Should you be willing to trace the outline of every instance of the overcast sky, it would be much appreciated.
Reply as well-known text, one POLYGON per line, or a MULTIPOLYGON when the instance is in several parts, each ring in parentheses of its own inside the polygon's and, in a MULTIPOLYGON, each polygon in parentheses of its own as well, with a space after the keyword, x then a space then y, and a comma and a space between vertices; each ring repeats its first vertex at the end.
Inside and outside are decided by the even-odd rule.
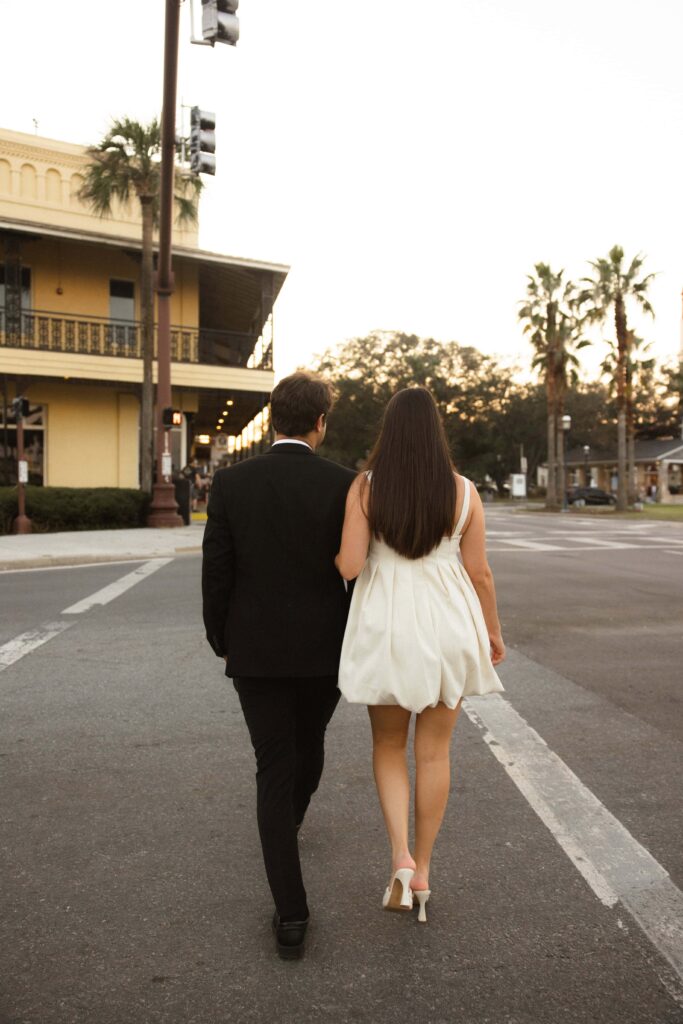
MULTIPOLYGON (((217 112, 217 176, 208 180, 201 211, 200 244, 206 249, 288 263, 293 267, 276 309, 277 371, 284 373, 345 338, 375 329, 398 329, 455 341, 510 358, 527 356, 515 314, 533 263, 544 260, 578 278, 587 271, 586 261, 621 243, 629 255, 644 251, 649 269, 660 272, 652 291, 657 320, 637 325, 661 360, 676 355, 680 342, 683 237, 681 211, 683 84, 680 67, 683 8, 679 0, 562 0, 372 0, 346 5, 326 0, 240 0, 241 38, 237 48, 191 46, 189 0, 182 5, 179 87, 184 102, 217 112)), ((121 0, 115 3, 0 0, 2 126, 39 134, 81 143, 96 142, 116 114, 146 120, 160 111, 164 0, 121 0)))

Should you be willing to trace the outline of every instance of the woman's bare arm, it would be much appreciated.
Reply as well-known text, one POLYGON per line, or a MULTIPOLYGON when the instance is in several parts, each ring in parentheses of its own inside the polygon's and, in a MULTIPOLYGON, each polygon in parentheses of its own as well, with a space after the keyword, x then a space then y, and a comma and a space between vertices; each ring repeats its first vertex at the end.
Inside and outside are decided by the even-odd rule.
POLYGON ((347 580, 355 579, 360 573, 366 561, 370 540, 370 530, 366 512, 367 506, 367 498, 365 485, 366 479, 364 475, 360 475, 352 484, 347 496, 344 522, 340 550, 335 559, 335 564, 342 577, 347 580))
POLYGON ((486 557, 485 538, 485 520, 482 502, 473 484, 467 483, 470 488, 471 512, 467 526, 462 536, 460 547, 464 567, 471 580, 480 602, 490 641, 492 662, 495 666, 504 660, 505 650, 497 608, 494 579, 486 557))

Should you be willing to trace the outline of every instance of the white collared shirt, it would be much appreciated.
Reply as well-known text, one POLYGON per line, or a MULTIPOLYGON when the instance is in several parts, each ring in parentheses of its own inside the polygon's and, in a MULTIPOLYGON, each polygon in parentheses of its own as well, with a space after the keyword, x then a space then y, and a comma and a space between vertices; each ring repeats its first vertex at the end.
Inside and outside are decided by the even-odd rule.
POLYGON ((308 448, 313 452, 312 446, 306 442, 301 440, 295 439, 281 439, 274 442, 271 446, 271 448, 283 443, 292 444, 297 444, 302 445, 308 448))

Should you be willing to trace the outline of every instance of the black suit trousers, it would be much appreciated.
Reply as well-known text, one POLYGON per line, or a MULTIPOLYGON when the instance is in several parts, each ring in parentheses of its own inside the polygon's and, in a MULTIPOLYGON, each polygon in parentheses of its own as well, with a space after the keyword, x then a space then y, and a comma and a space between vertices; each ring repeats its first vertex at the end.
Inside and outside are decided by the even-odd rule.
POLYGON ((268 882, 280 917, 302 921, 309 915, 299 856, 297 826, 303 819, 312 796, 318 786, 323 771, 325 731, 340 697, 336 676, 309 678, 235 678, 234 684, 238 694, 255 753, 257 765, 257 820, 268 882))

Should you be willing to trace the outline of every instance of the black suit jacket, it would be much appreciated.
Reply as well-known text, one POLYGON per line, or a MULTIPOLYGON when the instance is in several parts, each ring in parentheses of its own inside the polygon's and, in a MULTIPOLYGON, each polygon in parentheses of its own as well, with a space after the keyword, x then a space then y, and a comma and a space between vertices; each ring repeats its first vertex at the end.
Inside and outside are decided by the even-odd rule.
POLYGON ((203 610, 207 639, 218 656, 227 655, 227 674, 234 677, 311 677, 337 674, 349 603, 348 593, 333 563, 339 548, 347 493, 355 473, 314 454, 306 445, 285 442, 272 447, 269 452, 217 472, 213 480, 203 544, 203 610))

